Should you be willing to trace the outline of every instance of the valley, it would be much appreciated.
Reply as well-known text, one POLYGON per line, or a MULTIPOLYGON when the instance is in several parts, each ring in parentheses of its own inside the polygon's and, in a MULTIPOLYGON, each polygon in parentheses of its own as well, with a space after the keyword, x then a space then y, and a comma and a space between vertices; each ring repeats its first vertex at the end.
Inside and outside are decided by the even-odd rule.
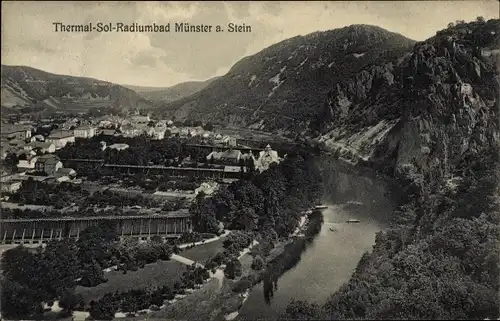
POLYGON ((2 211, 10 226, 2 240, 28 244, 2 252, 2 317, 42 319, 54 311, 39 308, 55 301, 63 308, 59 317, 83 314, 97 320, 193 319, 218 320, 289 319, 495 319, 499 318, 500 170, 500 76, 500 20, 479 18, 471 22, 455 21, 426 40, 418 42, 376 26, 358 24, 286 39, 238 61, 225 75, 200 82, 185 82, 169 88, 122 86, 91 79, 50 74, 30 67, 2 66, 2 110, 16 111, 19 119, 3 121, 12 129, 2 131, 3 162, 7 165, 2 180, 2 211), (56 222, 77 219, 91 222, 75 229, 56 222), (41 247, 33 248, 24 234, 40 236, 41 247), (134 227, 113 221, 131 215, 134 227), (182 231, 178 230, 175 213, 182 211, 182 231), (45 219, 56 220, 49 228, 35 222, 45 219), (152 226, 153 219, 165 222, 152 226), (58 117, 43 114, 54 111, 58 117))

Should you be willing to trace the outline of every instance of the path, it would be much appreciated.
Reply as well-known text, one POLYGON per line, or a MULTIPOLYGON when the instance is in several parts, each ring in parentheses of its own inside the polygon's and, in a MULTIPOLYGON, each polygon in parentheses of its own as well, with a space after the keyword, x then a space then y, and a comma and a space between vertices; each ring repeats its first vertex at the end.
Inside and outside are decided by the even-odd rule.
POLYGON ((196 263, 196 266, 203 267, 205 266, 203 265, 185 257, 176 254, 172 254, 171 259, 190 266, 195 263, 196 263))
POLYGON ((191 246, 195 246, 199 245, 206 244, 216 241, 223 237, 225 237, 231 233, 231 231, 227 230, 224 233, 219 236, 218 236, 208 239, 192 243, 185 243, 177 246, 177 247, 182 249, 191 246))

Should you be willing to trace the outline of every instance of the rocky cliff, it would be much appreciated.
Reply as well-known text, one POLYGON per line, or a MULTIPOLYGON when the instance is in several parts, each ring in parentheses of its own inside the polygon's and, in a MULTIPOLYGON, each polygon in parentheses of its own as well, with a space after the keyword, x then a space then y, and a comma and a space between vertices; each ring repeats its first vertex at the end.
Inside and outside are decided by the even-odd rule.
POLYGON ((498 97, 499 91, 498 64, 499 50, 498 20, 492 20, 486 23, 477 22, 459 25, 440 32, 434 37, 415 45, 411 53, 403 56, 394 64, 389 63, 364 69, 353 77, 335 86, 329 93, 323 110, 316 125, 325 148, 336 155, 349 161, 388 166, 392 170, 415 172, 422 171, 431 176, 441 177, 450 176, 464 158, 482 153, 498 141, 498 97))
POLYGON ((346 161, 386 168, 398 184, 399 206, 393 215, 391 229, 378 233, 372 253, 365 253, 348 283, 343 286, 320 308, 310 305, 308 309, 289 307, 286 318, 351 319, 497 319, 500 315, 498 295, 500 284, 500 224, 499 45, 500 20, 480 21, 460 24, 439 32, 432 39, 416 44, 411 54, 401 59, 396 65, 384 65, 364 70, 331 90, 323 111, 325 121, 317 124, 324 147, 346 161))

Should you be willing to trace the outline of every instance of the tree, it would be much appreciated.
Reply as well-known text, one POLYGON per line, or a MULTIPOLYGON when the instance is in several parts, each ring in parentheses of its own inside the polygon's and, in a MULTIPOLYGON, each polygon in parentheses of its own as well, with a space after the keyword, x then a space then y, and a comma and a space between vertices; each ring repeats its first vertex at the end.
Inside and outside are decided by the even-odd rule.
POLYGON ((89 312, 91 317, 95 320, 111 320, 113 319, 118 308, 118 301, 114 298, 113 294, 108 293, 103 296, 100 300, 96 301, 90 301, 90 307, 89 312))
POLYGON ((101 266, 98 262, 94 260, 88 264, 84 264, 80 284, 86 287, 92 287, 107 281, 101 266))
POLYGON ((3 163, 6 169, 11 172, 16 172, 17 170, 18 157, 17 157, 15 153, 11 153, 9 152, 6 156, 5 161, 4 159, 3 163))
POLYGON ((300 300, 292 299, 288 305, 286 309, 286 319, 301 320, 306 320, 317 319, 320 308, 317 304, 312 303, 312 304, 305 301, 300 300))
POLYGON ((258 256, 255 256, 251 265, 251 268, 254 270, 262 270, 264 268, 264 264, 265 264, 263 259, 260 255, 256 255, 258 256))
POLYGON ((218 191, 212 198, 214 204, 216 209, 216 219, 220 221, 228 222, 232 221, 232 214, 236 208, 236 204, 235 197, 231 191, 227 187, 223 186, 218 191))
POLYGON ((35 314, 41 312, 41 303, 43 299, 43 293, 41 293, 35 289, 30 288, 30 287, 8 279, 3 279, 1 286, 1 297, 0 295, 2 317, 14 319, 25 319, 29 318, 35 314))
POLYGON ((190 209, 190 213, 193 214, 192 219, 193 227, 196 232, 205 233, 218 233, 218 223, 216 217, 216 210, 214 205, 212 199, 208 198, 204 198, 203 193, 200 193, 195 200, 192 205, 190 209))
POLYGON ((235 258, 233 259, 227 263, 225 270, 224 268, 224 273, 229 279, 233 279, 237 277, 241 276, 242 270, 241 262, 237 259, 235 258))
POLYGON ((84 307, 84 302, 83 297, 79 294, 74 293, 73 291, 67 290, 61 295, 61 296, 59 300, 59 306, 64 309, 71 313, 75 310, 80 309, 84 307))
POLYGON ((204 125, 203 128, 204 130, 209 131, 213 131, 214 127, 212 123, 208 123, 204 125))
POLYGON ((249 230, 253 230, 257 227, 258 217, 255 212, 256 211, 252 208, 246 207, 239 210, 236 215, 234 223, 235 228, 240 229, 249 230))
POLYGON ((485 18, 482 16, 478 16, 476 19, 477 22, 481 23, 485 23, 485 18))

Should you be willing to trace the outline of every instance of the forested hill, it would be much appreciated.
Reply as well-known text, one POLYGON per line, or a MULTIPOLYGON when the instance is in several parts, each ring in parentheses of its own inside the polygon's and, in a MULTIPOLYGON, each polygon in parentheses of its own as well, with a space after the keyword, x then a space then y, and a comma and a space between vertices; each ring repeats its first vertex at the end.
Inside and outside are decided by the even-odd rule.
POLYGON ((85 112, 92 108, 100 109, 107 108, 122 110, 129 110, 150 108, 150 103, 130 89, 112 83, 89 78, 54 74, 26 66, 13 66, 1 65, 2 82, 1 99, 2 112, 6 109, 18 110, 27 113, 46 111, 52 112, 73 113, 85 112))
POLYGON ((323 140, 329 149, 336 150, 336 156, 352 161, 357 160, 373 164, 383 159, 400 186, 403 195, 389 231, 379 233, 372 253, 363 255, 352 278, 321 307, 303 302, 295 302, 289 306, 287 318, 372 319, 497 319, 499 315, 500 175, 499 161, 500 137, 499 70, 500 20, 485 21, 480 18, 472 23, 460 22, 438 32, 436 36, 415 45, 411 54, 395 67, 368 69, 337 86, 330 92, 322 124, 323 140))
POLYGON ((294 37, 271 46, 254 55, 244 58, 235 64, 227 74, 217 79, 195 94, 171 103, 159 104, 157 112, 183 119, 198 120, 245 126, 266 130, 282 130, 301 131, 314 119, 324 103, 325 97, 332 85, 350 77, 368 66, 392 61, 400 57, 406 52, 410 51, 414 41, 378 27, 366 25, 353 25, 343 28, 294 37))

